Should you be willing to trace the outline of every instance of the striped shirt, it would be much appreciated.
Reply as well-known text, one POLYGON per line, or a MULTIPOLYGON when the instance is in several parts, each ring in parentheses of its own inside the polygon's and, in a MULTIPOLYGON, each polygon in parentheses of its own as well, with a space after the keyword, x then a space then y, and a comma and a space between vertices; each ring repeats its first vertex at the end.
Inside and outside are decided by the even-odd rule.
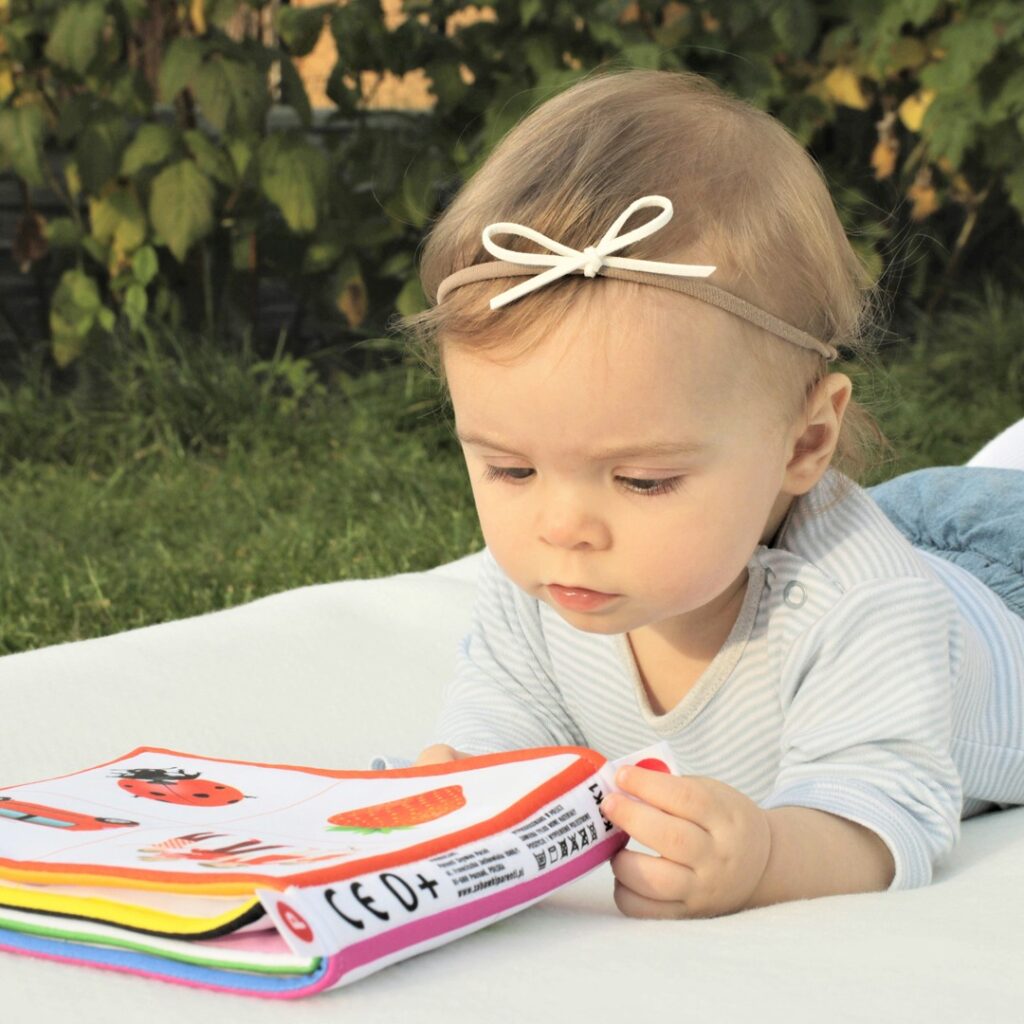
POLYGON ((456 672, 444 691, 442 711, 431 743, 444 743, 470 754, 551 745, 586 745, 613 759, 663 739, 669 743, 683 772, 725 781, 766 808, 793 804, 829 812, 871 828, 887 844, 895 860, 894 889, 928 885, 934 865, 958 840, 960 819, 1001 804, 1024 804, 1024 623, 981 581, 957 565, 915 548, 899 533, 864 489, 854 484, 838 504, 833 497, 839 473, 831 468, 815 488, 795 501, 772 546, 759 545, 748 562, 749 583, 738 618, 718 654, 683 699, 663 715, 652 710, 626 634, 590 634, 567 624, 550 606, 526 595, 505 576, 487 549, 483 555, 471 629, 458 646, 456 672))

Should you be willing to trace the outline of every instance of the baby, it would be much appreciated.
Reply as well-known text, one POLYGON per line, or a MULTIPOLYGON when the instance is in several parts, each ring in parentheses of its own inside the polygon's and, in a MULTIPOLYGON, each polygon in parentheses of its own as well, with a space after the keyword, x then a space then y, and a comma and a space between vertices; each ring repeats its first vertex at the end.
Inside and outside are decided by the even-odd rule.
POLYGON ((447 386, 486 544, 472 629, 463 640, 436 731, 419 764, 515 748, 584 744, 612 759, 661 739, 670 743, 684 776, 624 768, 617 780, 626 793, 602 804, 608 817, 658 856, 624 848, 613 860, 616 906, 631 917, 709 916, 796 898, 924 885, 957 840, 961 817, 1024 801, 1024 472, 953 466, 910 474, 868 492, 858 484, 885 442, 845 375, 828 369, 840 346, 854 358, 868 354, 874 294, 814 163, 780 123, 692 74, 633 70, 590 76, 535 110, 507 136, 431 228, 420 271, 432 308, 401 322, 417 351, 447 386), (984 558, 968 541, 988 523, 984 558))

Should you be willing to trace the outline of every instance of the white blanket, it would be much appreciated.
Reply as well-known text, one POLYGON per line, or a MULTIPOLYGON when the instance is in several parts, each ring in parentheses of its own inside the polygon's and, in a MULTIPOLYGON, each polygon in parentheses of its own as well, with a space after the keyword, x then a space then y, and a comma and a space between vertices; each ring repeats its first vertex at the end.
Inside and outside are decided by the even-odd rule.
MULTIPOLYGON (((0 954, 0 1006, 5 1021, 90 1024, 130 1017, 151 1024, 177 1024, 197 1017, 235 1021, 334 1021, 474 1024, 478 1022, 660 1020, 731 1022, 935 1021, 962 1024, 1024 1021, 1024 808, 965 821, 962 841, 929 889, 804 901, 707 921, 635 921, 616 911, 608 865, 519 915, 334 992, 285 1005, 209 993, 109 972, 0 954)), ((0 784, 14 784, 82 768, 148 744, 231 758, 363 769, 375 753, 415 757, 438 708, 441 686, 453 667, 456 643, 469 624, 478 554, 428 572, 302 588, 221 612, 0 659, 0 784)))

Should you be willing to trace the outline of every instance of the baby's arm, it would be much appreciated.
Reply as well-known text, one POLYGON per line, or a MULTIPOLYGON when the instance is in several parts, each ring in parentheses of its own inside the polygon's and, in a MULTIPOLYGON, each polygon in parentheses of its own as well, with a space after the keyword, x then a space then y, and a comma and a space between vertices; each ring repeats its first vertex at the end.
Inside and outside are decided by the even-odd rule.
POLYGON ((771 844, 767 867, 746 906, 754 907, 792 900, 822 896, 885 890, 891 885, 895 870, 894 856, 879 836, 868 828, 830 813, 810 808, 792 806, 775 808, 765 812, 771 830, 771 844))
POLYGON ((964 636, 954 603, 941 584, 910 577, 856 587, 793 644, 782 670, 782 762, 774 790, 760 805, 720 780, 629 770, 620 786, 643 802, 612 796, 602 807, 608 818, 659 854, 659 858, 624 849, 613 859, 617 905, 630 915, 655 917, 708 916, 792 899, 923 885, 930 881, 933 862, 953 847, 958 834, 961 794, 959 776, 951 756, 954 681, 958 675, 964 636))

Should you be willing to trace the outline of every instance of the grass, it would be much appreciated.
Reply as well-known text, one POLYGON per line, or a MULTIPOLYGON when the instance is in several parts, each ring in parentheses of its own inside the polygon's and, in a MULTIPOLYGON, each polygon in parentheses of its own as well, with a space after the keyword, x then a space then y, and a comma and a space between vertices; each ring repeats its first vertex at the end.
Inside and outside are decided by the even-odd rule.
POLYGON ((119 365, 108 405, 84 405, 22 391, 1 405, 0 498, 5 525, 0 534, 0 654, 97 635, 223 608, 285 589, 320 582, 421 570, 479 549, 482 543, 460 457, 439 411, 436 390, 420 371, 400 366, 351 379, 337 378, 323 391, 308 389, 300 398, 273 373, 271 388, 262 374, 240 372, 259 364, 236 356, 216 355, 208 347, 203 354, 206 394, 189 372, 155 398, 145 376, 154 367, 119 365))
MULTIPOLYGON (((186 347, 170 336, 153 335, 144 350, 115 339, 72 395, 56 396, 38 375, 16 389, 0 387, 0 653, 9 653, 211 611, 311 583, 422 570, 479 549, 482 542, 463 465, 433 384, 419 368, 400 364, 352 377, 335 371, 324 385, 308 364, 279 352, 263 361, 247 351, 227 353, 201 339, 186 347)), ((982 295, 962 298, 931 321, 914 316, 905 329, 912 339, 887 350, 877 374, 842 365, 872 404, 899 455, 865 483, 924 466, 961 463, 1000 429, 1024 415, 1024 300, 989 287, 982 295)))

